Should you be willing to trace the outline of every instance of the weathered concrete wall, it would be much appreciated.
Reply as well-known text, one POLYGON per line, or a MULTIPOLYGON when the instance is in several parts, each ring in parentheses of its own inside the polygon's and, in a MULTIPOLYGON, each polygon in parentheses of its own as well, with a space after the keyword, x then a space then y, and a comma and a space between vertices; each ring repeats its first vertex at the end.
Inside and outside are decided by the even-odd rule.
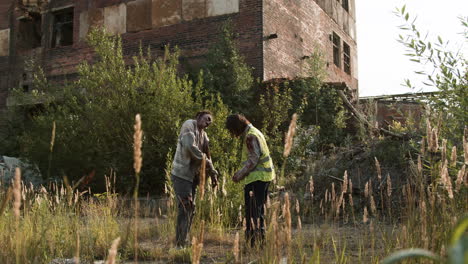
MULTIPOLYGON (((293 78, 297 76, 304 76, 306 73, 306 63, 303 57, 312 54, 316 48, 323 53, 326 63, 326 69, 328 73, 328 77, 326 81, 333 82, 345 82, 351 88, 357 91, 358 86, 357 75, 357 54, 356 41, 347 32, 343 30, 343 26, 330 19, 330 15, 314 1, 267 0, 264 0, 264 22, 263 26, 265 39, 263 51, 264 55, 264 79, 285 78, 293 78), (345 41, 351 47, 351 74, 345 73, 343 69, 343 52, 341 55, 341 69, 333 64, 333 44, 329 36, 335 32, 341 37, 341 41, 345 41), (267 39, 271 34, 276 34, 277 38, 267 39)), ((328 2, 338 2, 335 0, 328 0, 328 2)), ((338 7, 342 8, 340 4, 338 7)))

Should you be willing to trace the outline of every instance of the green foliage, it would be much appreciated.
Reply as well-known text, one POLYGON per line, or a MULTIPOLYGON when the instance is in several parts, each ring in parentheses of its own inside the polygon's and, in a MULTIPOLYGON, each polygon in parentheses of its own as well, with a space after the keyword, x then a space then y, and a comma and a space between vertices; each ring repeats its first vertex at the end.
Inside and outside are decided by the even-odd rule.
POLYGON ((411 249, 401 250, 394 253, 390 256, 383 260, 382 264, 390 264, 397 263, 401 261, 406 259, 421 258, 425 258, 433 260, 435 262, 440 262, 451 264, 462 264, 467 262, 468 258, 468 236, 466 233, 468 229, 468 216, 465 216, 459 221, 452 234, 450 248, 448 252, 448 262, 443 262, 443 257, 437 255, 427 250, 421 249, 411 249))
POLYGON ((272 84, 265 87, 260 97, 258 105, 260 116, 262 131, 266 138, 274 162, 279 163, 282 158, 284 146, 283 139, 284 141, 284 134, 287 129, 291 116, 289 115, 292 107, 292 90, 288 87, 281 87, 278 85, 272 84))
MULTIPOLYGON (((396 9, 395 14, 405 22, 400 28, 404 34, 399 36, 399 42, 403 44, 407 51, 407 55, 411 60, 419 65, 421 69, 414 73, 421 75, 425 78, 422 84, 423 87, 437 88, 438 95, 430 96, 422 99, 423 102, 427 102, 428 106, 435 111, 438 117, 444 120, 442 130, 449 141, 452 140, 452 135, 457 135, 462 132, 468 120, 468 66, 468 62, 464 54, 460 51, 454 52, 449 49, 448 42, 443 40, 439 35, 436 40, 428 40, 428 34, 424 34, 419 31, 416 24, 416 18, 412 19, 412 17, 404 5, 401 9, 396 9)), ((464 37, 468 40, 468 17, 461 17, 460 19, 464 30, 464 37)), ((414 89, 417 88, 408 80, 404 80, 407 86, 414 89)))
POLYGON ((216 44, 209 50, 207 57, 207 62, 205 66, 206 72, 204 77, 205 83, 204 88, 211 94, 219 93, 224 103, 234 112, 241 112, 245 114, 246 107, 248 107, 251 97, 251 91, 254 81, 250 67, 244 62, 244 58, 240 55, 235 42, 236 35, 233 30, 231 21, 230 20, 222 24, 220 38, 216 44))
MULTIPOLYGON (((133 155, 132 151, 133 137, 133 121, 136 114, 140 113, 142 118, 143 140, 143 153, 142 186, 162 189, 166 156, 170 148, 174 148, 181 123, 185 120, 193 117, 196 112, 204 108, 209 108, 219 120, 223 120, 229 112, 220 99, 207 94, 201 90, 202 80, 196 85, 185 76, 180 77, 177 71, 178 63, 178 52, 170 53, 167 48, 163 57, 155 58, 149 50, 133 58, 133 66, 126 65, 122 51, 121 40, 117 37, 110 36, 99 30, 94 30, 88 37, 89 44, 95 49, 98 60, 92 65, 84 63, 79 66, 77 81, 63 87, 54 86, 41 75, 36 78, 36 99, 45 102, 43 111, 33 117, 30 129, 21 131, 19 139, 23 155, 38 164, 43 173, 50 169, 51 175, 59 177, 66 175, 73 180, 94 171, 100 176, 112 169, 118 175, 121 188, 127 186, 129 192, 133 181, 133 155), (52 152, 50 166, 48 159, 53 123, 56 123, 55 142, 52 152), (200 99, 206 98, 205 103, 200 99)), ((219 144, 229 139, 220 122, 211 127, 216 133, 212 138, 213 156, 223 153, 229 153, 229 144, 219 144)), ((31 95, 18 93, 17 100, 25 100, 31 95)))

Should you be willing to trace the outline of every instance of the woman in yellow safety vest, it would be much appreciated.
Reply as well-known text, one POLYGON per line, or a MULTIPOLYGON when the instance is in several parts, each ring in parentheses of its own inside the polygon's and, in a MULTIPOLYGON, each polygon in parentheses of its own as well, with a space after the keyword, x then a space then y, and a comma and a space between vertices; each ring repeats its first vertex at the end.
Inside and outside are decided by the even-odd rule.
POLYGON ((242 182, 244 186, 245 217, 246 225, 246 232, 245 236, 248 244, 253 248, 256 244, 262 246, 265 238, 264 217, 264 206, 266 202, 270 183, 275 177, 275 173, 272 160, 270 154, 264 135, 256 128, 242 115, 238 114, 227 116, 226 123, 226 127, 234 137, 243 137, 242 164, 242 168, 236 172, 232 178, 233 182, 242 182))

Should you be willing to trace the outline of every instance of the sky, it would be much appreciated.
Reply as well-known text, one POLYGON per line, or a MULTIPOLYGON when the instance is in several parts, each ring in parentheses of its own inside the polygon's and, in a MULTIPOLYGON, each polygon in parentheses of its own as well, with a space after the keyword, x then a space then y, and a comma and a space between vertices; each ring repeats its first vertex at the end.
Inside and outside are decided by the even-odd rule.
MULTIPOLYGON (((403 33, 398 27, 403 22, 393 12, 396 7, 400 8, 406 3, 406 8, 413 17, 417 16, 416 24, 421 33, 429 32, 429 38, 436 39, 439 34, 443 40, 449 40, 451 50, 461 49, 466 56, 468 56, 468 45, 460 33, 464 30, 457 16, 468 16, 468 0, 356 0, 356 18, 358 53, 358 66, 359 96, 369 96, 393 94, 410 93, 414 91, 402 85, 406 78, 414 81, 418 89, 424 86, 420 84, 421 78, 412 72, 420 69, 419 65, 410 61, 408 57, 404 56, 405 52, 403 45, 397 42, 398 35, 403 33)), ((431 91, 427 88, 422 91, 431 91)))

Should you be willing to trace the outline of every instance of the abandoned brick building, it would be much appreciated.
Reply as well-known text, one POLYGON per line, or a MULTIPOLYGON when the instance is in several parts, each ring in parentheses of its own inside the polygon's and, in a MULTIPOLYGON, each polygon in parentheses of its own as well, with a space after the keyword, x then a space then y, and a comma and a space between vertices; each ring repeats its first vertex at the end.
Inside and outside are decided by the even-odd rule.
POLYGON ((165 45, 178 46, 181 51, 181 60, 192 62, 202 61, 210 46, 216 41, 221 23, 230 18, 238 35, 236 40, 241 53, 245 58, 247 63, 254 68, 254 76, 264 80, 279 78, 293 78, 302 74, 306 58, 318 47, 325 54, 328 72, 328 81, 344 83, 358 95, 355 4, 355 0, 47 0, 1 0, 0 5, 0 110, 8 104, 8 90, 13 87, 19 87, 27 91, 31 89, 31 71, 25 62, 32 59, 43 68, 49 79, 58 80, 73 78, 76 74, 76 67, 80 62, 93 59, 93 52, 83 40, 91 27, 102 26, 114 34, 121 34, 125 56, 131 56, 137 53, 141 44, 161 53, 165 45))

